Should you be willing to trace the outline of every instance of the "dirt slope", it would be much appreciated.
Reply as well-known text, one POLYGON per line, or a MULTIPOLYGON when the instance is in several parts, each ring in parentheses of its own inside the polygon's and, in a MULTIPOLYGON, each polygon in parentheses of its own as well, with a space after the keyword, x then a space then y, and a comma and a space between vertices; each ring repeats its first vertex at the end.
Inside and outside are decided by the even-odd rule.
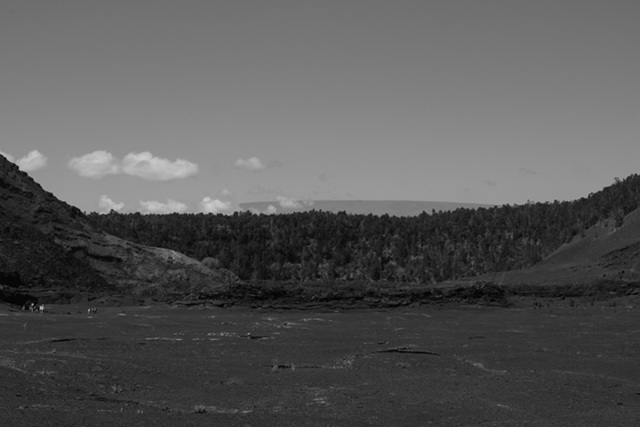
MULTIPOLYGON (((576 236, 572 242, 559 248, 542 262, 540 266, 551 265, 578 265, 595 260, 599 260, 598 264, 604 265, 600 261, 614 253, 633 252, 633 247, 637 246, 640 241, 640 210, 636 210, 625 217, 623 225, 617 229, 611 222, 601 223, 589 229, 582 236, 576 236)), ((619 264, 609 263, 610 268, 628 269, 637 267, 639 260, 632 262, 631 258, 625 260, 621 258, 619 264)))
POLYGON ((528 269, 495 273, 482 276, 481 279, 507 284, 531 283, 540 284, 587 284, 599 281, 617 281, 629 283, 640 282, 640 210, 636 210, 625 217, 622 227, 616 227, 609 221, 598 224, 577 236, 570 242, 562 246, 538 264, 528 269))

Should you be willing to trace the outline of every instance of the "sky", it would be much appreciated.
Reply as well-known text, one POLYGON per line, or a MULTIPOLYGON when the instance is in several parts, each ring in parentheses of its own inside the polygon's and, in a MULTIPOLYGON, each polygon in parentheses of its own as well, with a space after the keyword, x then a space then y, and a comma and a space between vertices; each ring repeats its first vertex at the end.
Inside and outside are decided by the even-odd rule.
POLYGON ((640 170, 640 2, 636 0, 201 0, 0 0, 0 152, 60 199, 86 212, 199 213, 232 213, 244 202, 273 200, 272 213, 316 200, 402 200, 505 204, 579 199, 640 170))

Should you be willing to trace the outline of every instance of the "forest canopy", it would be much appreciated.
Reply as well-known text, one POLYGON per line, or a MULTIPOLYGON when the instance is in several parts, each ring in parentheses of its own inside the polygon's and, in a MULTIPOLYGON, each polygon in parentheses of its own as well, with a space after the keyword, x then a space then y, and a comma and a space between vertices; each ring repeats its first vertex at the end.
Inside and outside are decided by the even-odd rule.
POLYGON ((620 227, 625 215, 640 207, 640 175, 634 174, 623 180, 616 178, 614 184, 579 200, 516 205, 426 213, 411 217, 361 215, 316 211, 271 215, 237 212, 231 215, 193 214, 143 215, 139 213, 121 214, 113 211, 105 215, 94 213, 87 215, 92 223, 109 233, 142 244, 173 249, 200 260, 206 259, 214 265, 230 270, 244 280, 311 281, 319 280, 429 283, 499 271, 528 267, 540 261, 560 246, 599 222, 609 221, 612 227, 620 227))

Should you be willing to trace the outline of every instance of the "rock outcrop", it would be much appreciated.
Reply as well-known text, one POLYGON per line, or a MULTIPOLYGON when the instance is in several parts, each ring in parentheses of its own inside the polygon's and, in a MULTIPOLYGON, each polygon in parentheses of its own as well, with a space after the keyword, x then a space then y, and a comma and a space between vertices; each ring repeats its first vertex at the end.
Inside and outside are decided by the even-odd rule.
POLYGON ((141 245, 118 238, 93 227, 80 210, 61 201, 45 190, 27 174, 0 155, 0 298, 17 303, 35 294, 41 299, 49 298, 48 302, 69 301, 96 297, 100 295, 121 295, 139 299, 152 298, 159 300, 183 299, 217 292, 235 279, 224 272, 216 271, 185 255, 171 250, 141 245))

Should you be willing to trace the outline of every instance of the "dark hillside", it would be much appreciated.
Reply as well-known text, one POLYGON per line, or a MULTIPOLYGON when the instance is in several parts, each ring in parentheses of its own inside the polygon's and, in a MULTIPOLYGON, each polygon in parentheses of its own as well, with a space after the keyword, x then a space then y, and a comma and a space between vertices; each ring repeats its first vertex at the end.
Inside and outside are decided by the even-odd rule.
POLYGON ((79 210, 58 200, 17 167, 0 156, 0 284, 7 287, 4 291, 5 296, 12 294, 11 288, 25 287, 30 288, 55 288, 61 291, 82 287, 88 290, 102 291, 115 289, 83 261, 73 256, 70 252, 61 250, 52 233, 54 229, 64 227, 75 230, 80 233, 87 232, 89 226, 79 210))
POLYGON ((223 285, 225 275, 210 269, 199 262, 175 251, 136 244, 105 233, 92 225, 81 211, 57 199, 11 162, 0 156, 0 299, 18 303, 30 298, 44 302, 66 302, 90 298, 107 293, 143 298, 147 297, 166 298, 173 294, 205 293, 223 285))

